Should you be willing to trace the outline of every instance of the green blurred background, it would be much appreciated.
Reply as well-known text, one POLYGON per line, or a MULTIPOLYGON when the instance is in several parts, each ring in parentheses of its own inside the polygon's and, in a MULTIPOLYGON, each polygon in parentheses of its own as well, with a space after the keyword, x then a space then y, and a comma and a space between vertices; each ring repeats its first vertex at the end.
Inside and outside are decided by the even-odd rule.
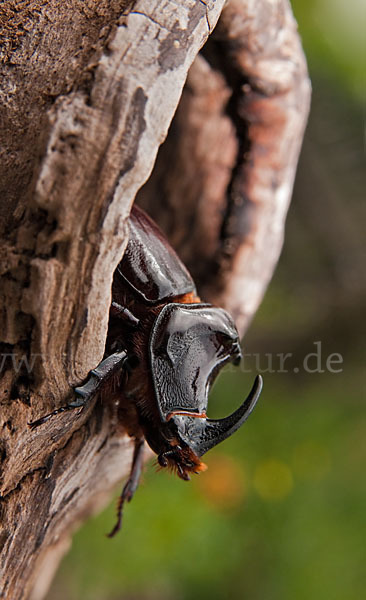
POLYGON ((362 375, 365 356, 362 309, 365 303, 366 289, 363 265, 364 209, 366 182, 363 154, 363 106, 365 99, 365 3, 361 0, 296 0, 292 2, 308 60, 313 86, 313 104, 288 220, 284 251, 269 290, 245 340, 245 348, 253 355, 245 360, 246 373, 234 371, 222 374, 210 398, 211 415, 221 416, 239 403, 247 392, 258 367, 263 373, 266 385, 259 405, 244 429, 205 457, 209 470, 188 484, 149 465, 133 502, 126 508, 123 532, 111 541, 104 536, 115 522, 115 501, 104 513, 93 519, 75 535, 71 552, 65 558, 47 600, 177 600, 243 598, 254 600, 347 600, 363 597, 366 588, 365 515, 366 483, 366 421, 362 375), (340 354, 343 362, 331 362, 332 373, 325 362, 334 353, 340 354), (308 358, 309 373, 303 367, 305 357, 317 351, 321 361, 320 373, 316 355, 308 358), (281 371, 277 354, 292 353, 281 371), (266 354, 272 354, 272 367, 266 354))

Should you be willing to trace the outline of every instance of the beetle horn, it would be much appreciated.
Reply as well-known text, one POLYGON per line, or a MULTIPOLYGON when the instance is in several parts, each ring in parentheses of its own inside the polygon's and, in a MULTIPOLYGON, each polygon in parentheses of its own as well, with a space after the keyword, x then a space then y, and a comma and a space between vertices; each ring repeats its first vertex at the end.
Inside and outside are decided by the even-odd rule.
POLYGON ((195 449, 198 456, 201 456, 209 450, 230 436, 246 421, 253 409, 260 395, 263 384, 262 376, 258 375, 255 380, 252 388, 248 396, 241 406, 233 413, 227 417, 222 419, 206 419, 205 428, 195 449))

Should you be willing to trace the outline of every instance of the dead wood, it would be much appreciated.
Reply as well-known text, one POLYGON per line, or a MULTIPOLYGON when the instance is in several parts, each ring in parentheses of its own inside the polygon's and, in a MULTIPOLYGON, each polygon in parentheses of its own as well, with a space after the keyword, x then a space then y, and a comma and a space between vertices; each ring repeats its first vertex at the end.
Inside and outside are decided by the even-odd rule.
MULTIPOLYGON (((178 4, 159 0, 96 2, 46 0, 23 2, 5 2, 0 9, 2 32, 1 107, 0 310, 0 440, 1 588, 2 598, 42 598, 76 525, 104 503, 110 491, 128 470, 132 449, 111 408, 97 402, 81 414, 65 413, 32 432, 26 423, 63 404, 92 367, 103 357, 112 275, 127 242, 127 216, 137 192, 150 175, 159 145, 164 139, 177 106, 188 70, 223 9, 224 0, 208 3, 184 0, 178 4)), ((278 256, 282 240, 284 221, 308 108, 309 90, 306 67, 288 2, 230 0, 225 7, 218 27, 192 68, 168 139, 162 148, 154 173, 140 198, 168 232, 197 279, 202 296, 230 308, 243 331, 260 300, 278 256)))
POLYGON ((267 1, 230 0, 226 3, 217 27, 190 70, 180 103, 165 143, 161 148, 153 174, 137 199, 160 223, 196 279, 202 297, 216 304, 225 306, 232 313, 242 336, 249 325, 272 275, 282 247, 285 222, 310 102, 310 84, 296 24, 287 0, 267 1))

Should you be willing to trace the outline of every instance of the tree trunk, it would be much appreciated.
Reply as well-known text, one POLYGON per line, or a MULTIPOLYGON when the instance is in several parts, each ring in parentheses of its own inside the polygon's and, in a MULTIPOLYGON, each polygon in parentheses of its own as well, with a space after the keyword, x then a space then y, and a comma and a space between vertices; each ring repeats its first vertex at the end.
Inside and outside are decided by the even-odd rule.
POLYGON ((189 0, 173 3, 166 0, 62 1, 57 0, 20 2, 15 0, 4 3, 0 9, 1 39, 1 183, 0 230, 2 241, 0 256, 0 427, 1 598, 43 598, 75 527, 107 501, 111 489, 128 471, 133 447, 111 408, 97 401, 85 411, 64 413, 31 432, 26 423, 62 405, 72 397, 72 390, 103 357, 108 321, 112 275, 127 243, 129 211, 136 195, 152 171, 159 145, 165 138, 190 70, 180 105, 153 174, 137 198, 160 223, 192 271, 203 297, 232 311, 242 334, 254 313, 275 266, 281 248, 284 223, 308 109, 310 90, 305 63, 291 11, 286 0, 237 0, 208 2, 189 0), (212 35, 200 55, 196 57, 211 31, 212 35), (219 26, 213 30, 222 10, 219 26))

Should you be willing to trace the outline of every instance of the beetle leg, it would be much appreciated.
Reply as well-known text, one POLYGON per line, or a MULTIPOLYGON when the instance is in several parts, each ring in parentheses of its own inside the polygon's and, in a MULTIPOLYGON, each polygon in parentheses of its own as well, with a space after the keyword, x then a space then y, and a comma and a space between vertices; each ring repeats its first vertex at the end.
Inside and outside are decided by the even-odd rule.
POLYGON ((111 378, 115 375, 117 371, 126 368, 127 359, 127 355, 125 351, 121 351, 113 354, 104 359, 96 368, 91 371, 88 379, 84 385, 74 388, 75 396, 69 403, 38 419, 27 424, 32 430, 46 422, 53 417, 61 413, 78 408, 84 409, 95 396, 111 378))
POLYGON ((139 319, 135 317, 135 315, 127 308, 114 301, 112 301, 110 308, 110 315, 121 319, 125 321, 134 328, 138 327, 140 323, 139 319))
POLYGON ((129 477, 123 488, 122 492, 119 498, 117 509, 117 521, 112 531, 106 536, 111 538, 120 530, 122 521, 122 512, 125 501, 130 502, 138 486, 141 474, 143 462, 143 458, 144 438, 135 438, 135 445, 133 458, 129 477))

